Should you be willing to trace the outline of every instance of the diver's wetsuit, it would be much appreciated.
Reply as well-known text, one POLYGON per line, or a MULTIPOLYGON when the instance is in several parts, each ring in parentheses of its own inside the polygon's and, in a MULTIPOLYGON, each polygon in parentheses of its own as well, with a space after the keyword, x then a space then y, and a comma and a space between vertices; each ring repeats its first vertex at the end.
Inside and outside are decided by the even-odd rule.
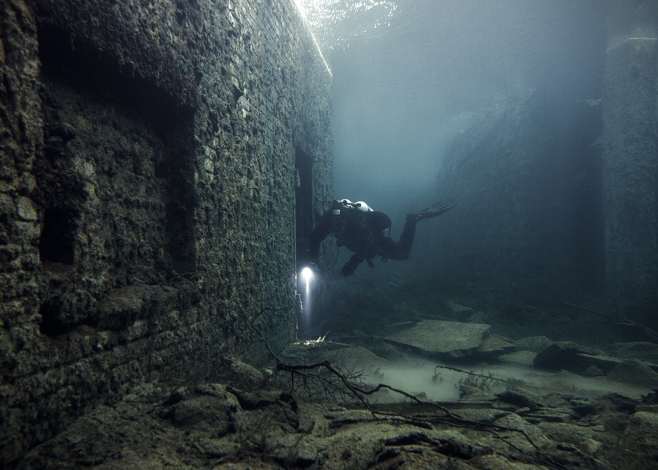
POLYGON ((384 259, 403 260, 407 259, 413 243, 416 225, 419 219, 411 214, 408 217, 398 243, 385 234, 386 230, 390 229, 391 221, 384 213, 376 211, 364 212, 356 208, 345 205, 336 200, 331 208, 323 215, 320 221, 310 235, 309 242, 309 261, 317 263, 320 244, 330 233, 336 236, 338 246, 345 246, 355 253, 341 270, 341 274, 348 276, 354 272, 357 266, 365 260, 372 268, 372 259, 379 255, 384 259))

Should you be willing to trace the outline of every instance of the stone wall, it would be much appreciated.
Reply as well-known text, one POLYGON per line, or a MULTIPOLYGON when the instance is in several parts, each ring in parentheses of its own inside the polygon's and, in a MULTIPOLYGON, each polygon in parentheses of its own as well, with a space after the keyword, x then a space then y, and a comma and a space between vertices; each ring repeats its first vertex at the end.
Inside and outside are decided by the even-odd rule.
POLYGON ((606 267, 612 309, 619 315, 658 329, 658 4, 650 1, 623 2, 614 0, 609 2, 608 48, 606 52, 606 65, 603 121, 604 129, 604 162, 606 267))
POLYGON ((293 2, 265 0, 217 1, 110 2, 89 0, 7 0, 0 8, 0 203, 0 466, 13 461, 34 445, 48 439, 95 403, 113 401, 135 383, 145 380, 176 382, 204 379, 220 373, 225 356, 237 355, 257 365, 268 358, 249 322, 264 334, 276 352, 295 339, 295 156, 300 150, 313 159, 313 207, 322 213, 322 201, 332 198, 331 78, 293 2))
POLYGON ((490 287, 515 295, 530 293, 567 297, 580 290, 597 290, 603 280, 602 247, 602 226, 600 208, 600 146, 596 142, 600 134, 600 106, 563 99, 552 93, 536 91, 523 98, 512 99, 504 106, 483 117, 448 146, 435 192, 412 205, 419 208, 445 198, 454 198, 457 206, 435 222, 430 220, 418 233, 414 251, 424 255, 413 260, 421 277, 444 283, 463 284, 467 282, 490 287))
POLYGON ((428 254, 417 263, 425 265, 420 272, 433 274, 443 280, 476 282, 519 291, 553 292, 562 299, 592 292, 609 301, 610 309, 600 304, 607 312, 658 329, 658 39, 658 3, 650 0, 607 0, 605 7, 607 47, 600 47, 605 66, 601 73, 602 92, 588 100, 566 101, 558 94, 536 93, 523 100, 514 101, 483 118, 448 147, 437 190, 426 202, 440 197, 454 197, 459 205, 442 219, 435 232, 419 231, 417 246, 428 254))

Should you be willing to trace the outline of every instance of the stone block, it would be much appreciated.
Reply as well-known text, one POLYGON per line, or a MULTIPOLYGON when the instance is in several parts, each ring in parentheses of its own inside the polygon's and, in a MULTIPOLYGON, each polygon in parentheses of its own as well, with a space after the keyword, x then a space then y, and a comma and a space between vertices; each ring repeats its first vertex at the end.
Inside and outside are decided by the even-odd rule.
POLYGON ((33 203, 30 198, 24 197, 18 197, 16 201, 17 215, 22 219, 28 221, 38 221, 38 215, 33 203))
POLYGON ((465 323, 442 321, 424 320, 415 327, 385 338, 386 341, 392 344, 410 347, 420 352, 438 357, 455 358, 462 358, 476 353, 484 340, 489 334, 490 326, 485 324, 465 323))

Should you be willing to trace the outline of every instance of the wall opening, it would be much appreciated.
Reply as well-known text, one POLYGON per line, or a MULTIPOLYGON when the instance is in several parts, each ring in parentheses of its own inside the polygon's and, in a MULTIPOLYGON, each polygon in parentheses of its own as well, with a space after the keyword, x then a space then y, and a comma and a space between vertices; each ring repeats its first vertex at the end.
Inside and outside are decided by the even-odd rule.
POLYGON ((78 215, 72 211, 60 208, 50 208, 45 214, 42 231, 40 239, 39 250, 42 263, 61 263, 69 265, 74 264, 74 235, 76 228, 76 222, 78 215))

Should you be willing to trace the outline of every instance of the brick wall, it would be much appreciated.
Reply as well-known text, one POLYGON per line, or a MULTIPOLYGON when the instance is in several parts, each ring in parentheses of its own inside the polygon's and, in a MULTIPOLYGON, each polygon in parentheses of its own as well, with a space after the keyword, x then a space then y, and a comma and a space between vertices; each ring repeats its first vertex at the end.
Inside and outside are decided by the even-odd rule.
POLYGON ((141 380, 180 382, 207 378, 219 374, 224 356, 237 354, 257 365, 268 358, 247 320, 268 307, 253 323, 278 351, 295 338, 295 156, 297 148, 313 158, 313 206, 322 213, 322 201, 332 198, 331 78, 291 0, 124 2, 49 0, 7 1, 0 9, 1 120, 0 229, 0 360, 0 463, 8 463, 50 437, 98 401, 111 401, 141 380))

